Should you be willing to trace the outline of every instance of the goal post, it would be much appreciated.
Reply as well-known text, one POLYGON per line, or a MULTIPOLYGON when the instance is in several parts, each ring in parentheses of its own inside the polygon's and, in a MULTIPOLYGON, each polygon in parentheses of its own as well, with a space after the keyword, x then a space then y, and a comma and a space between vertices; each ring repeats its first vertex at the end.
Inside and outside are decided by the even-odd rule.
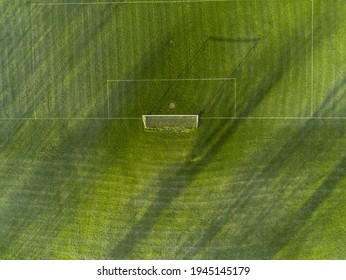
POLYGON ((199 115, 143 115, 142 118, 145 130, 171 131, 180 132, 189 131, 198 128, 199 115))

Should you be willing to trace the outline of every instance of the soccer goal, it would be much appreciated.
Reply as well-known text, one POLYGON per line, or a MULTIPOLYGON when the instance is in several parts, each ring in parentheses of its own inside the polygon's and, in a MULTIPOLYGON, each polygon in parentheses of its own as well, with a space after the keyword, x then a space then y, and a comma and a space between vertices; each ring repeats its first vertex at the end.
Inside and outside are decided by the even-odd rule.
POLYGON ((145 130, 171 131, 178 132, 187 132, 198 127, 198 119, 199 121, 198 115, 143 115, 142 117, 145 130))

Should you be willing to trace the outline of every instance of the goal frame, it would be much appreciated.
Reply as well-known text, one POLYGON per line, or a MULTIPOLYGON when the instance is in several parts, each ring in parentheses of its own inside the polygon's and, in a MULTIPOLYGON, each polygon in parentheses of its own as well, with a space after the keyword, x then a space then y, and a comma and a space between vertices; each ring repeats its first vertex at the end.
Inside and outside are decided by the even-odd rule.
POLYGON ((146 130, 167 131, 174 131, 179 132, 186 131, 190 131, 194 129, 198 128, 199 122, 199 115, 142 115, 142 119, 145 131, 146 130), (167 120, 171 119, 171 120, 176 118, 177 119, 181 120, 185 118, 185 119, 189 119, 194 118, 195 121, 190 125, 180 124, 177 123, 176 125, 170 122, 167 122, 167 125, 160 126, 154 127, 156 126, 151 126, 147 124, 147 119, 149 118, 158 118, 158 119, 162 118, 162 120, 167 119, 167 120))

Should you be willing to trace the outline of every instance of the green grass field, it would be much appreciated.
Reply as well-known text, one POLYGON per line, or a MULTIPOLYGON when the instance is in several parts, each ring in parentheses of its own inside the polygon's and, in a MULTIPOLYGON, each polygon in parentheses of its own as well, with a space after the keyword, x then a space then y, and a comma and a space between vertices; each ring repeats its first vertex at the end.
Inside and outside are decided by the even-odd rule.
POLYGON ((148 1, 105 3, 98 0, 89 1, 45 0, 0 0, 0 259, 346 259, 346 249, 346 48, 346 1, 339 0, 254 0, 174 2, 162 1, 156 3, 148 1), (144 132, 141 114, 173 114, 198 114, 200 118, 199 128, 189 133, 144 132), (174 110, 167 109, 170 102, 177 104, 174 110))

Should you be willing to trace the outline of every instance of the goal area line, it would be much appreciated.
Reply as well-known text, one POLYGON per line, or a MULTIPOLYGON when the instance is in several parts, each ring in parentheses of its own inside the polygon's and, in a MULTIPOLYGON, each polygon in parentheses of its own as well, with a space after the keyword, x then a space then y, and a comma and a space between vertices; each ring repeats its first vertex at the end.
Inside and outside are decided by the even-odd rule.
MULTIPOLYGON (((185 78, 163 79, 117 79, 107 80, 106 82, 107 104, 107 115, 109 119, 115 118, 111 116, 111 105, 110 98, 111 100, 110 88, 110 84, 113 83, 146 83, 169 82, 173 83, 178 82, 196 82, 200 81, 221 82, 227 82, 231 81, 235 84, 233 86, 234 94, 233 99, 234 103, 234 107, 233 118, 237 116, 237 78, 231 77, 217 77, 213 78, 185 78)), ((230 96, 230 99, 232 99, 232 96, 230 96)), ((230 116, 225 116, 228 117, 232 117, 230 116)))

